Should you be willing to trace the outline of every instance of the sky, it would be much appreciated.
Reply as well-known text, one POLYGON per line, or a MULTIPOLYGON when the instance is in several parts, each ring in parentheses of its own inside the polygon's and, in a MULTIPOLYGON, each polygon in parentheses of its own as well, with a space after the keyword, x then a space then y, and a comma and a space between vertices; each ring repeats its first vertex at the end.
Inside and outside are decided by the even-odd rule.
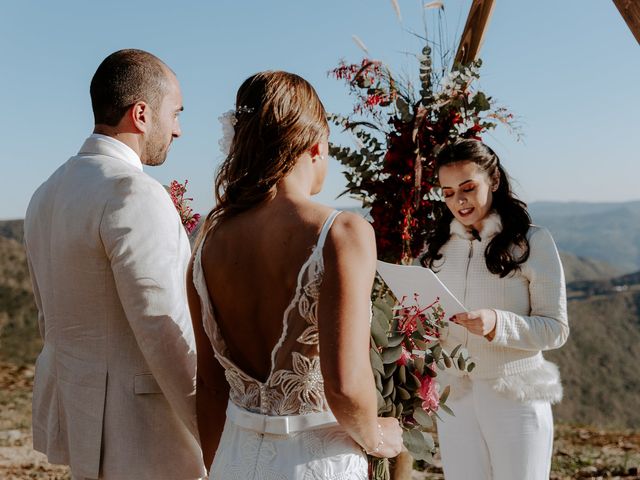
MULTIPOLYGON (((387 63, 394 71, 417 75, 415 57, 424 44, 414 33, 434 32, 437 10, 425 10, 419 0, 398 0, 402 16, 399 21, 389 0, 190 0, 182 2, 159 0, 112 0, 3 1, 0 17, 0 100, 6 115, 0 116, 2 185, 0 192, 0 219, 23 218, 32 192, 62 163, 77 152, 93 127, 88 85, 97 66, 109 54, 121 48, 140 48, 158 55, 176 72, 181 84, 185 110, 181 117, 183 136, 174 142, 165 165, 144 169, 162 183, 187 179, 195 210, 205 214, 213 205, 213 180, 222 156, 217 145, 222 132, 217 117, 234 106, 235 91, 246 77, 260 70, 281 69, 300 74, 314 85, 329 112, 350 113, 353 103, 344 84, 326 75, 341 59, 358 63, 364 54, 351 38, 356 34, 368 48, 371 57, 387 63)), ((610 0, 497 0, 481 53, 483 63, 480 87, 517 116, 525 136, 522 143, 503 129, 484 139, 496 151, 515 182, 516 191, 524 201, 569 201, 614 202, 640 199, 640 155, 637 141, 640 124, 640 47, 610 0)), ((455 49, 470 6, 471 0, 445 0, 442 24, 446 31, 445 47, 455 49)), ((327 181, 317 200, 335 206, 357 206, 360 202, 344 197, 335 199, 345 186, 339 162, 332 160, 327 181)), ((332 133, 334 140, 345 141, 344 137, 332 133)))

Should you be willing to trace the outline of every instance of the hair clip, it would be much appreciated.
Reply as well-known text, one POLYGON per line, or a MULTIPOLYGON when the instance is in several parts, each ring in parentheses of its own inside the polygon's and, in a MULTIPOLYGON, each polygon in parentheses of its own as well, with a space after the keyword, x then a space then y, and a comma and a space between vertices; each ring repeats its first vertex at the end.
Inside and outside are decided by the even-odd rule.
POLYGON ((252 107, 249 107, 245 105, 242 105, 238 107, 237 106, 235 111, 236 115, 244 113, 252 113, 256 110, 252 107))

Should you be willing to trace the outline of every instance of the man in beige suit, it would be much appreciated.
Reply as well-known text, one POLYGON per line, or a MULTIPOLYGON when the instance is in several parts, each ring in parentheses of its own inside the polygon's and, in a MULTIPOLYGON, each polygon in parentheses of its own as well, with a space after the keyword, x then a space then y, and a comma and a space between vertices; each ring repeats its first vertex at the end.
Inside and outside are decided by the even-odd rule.
POLYGON ((172 71, 154 55, 138 50, 120 50, 106 58, 95 73, 90 88, 95 121, 94 133, 85 141, 78 154, 62 165, 33 195, 25 220, 25 239, 44 346, 37 360, 33 399, 33 432, 35 449, 46 453, 50 462, 70 465, 74 478, 121 480, 167 480, 196 479, 206 475, 197 438, 195 419, 195 346, 185 293, 185 273, 190 254, 189 243, 177 213, 165 189, 142 171, 142 165, 162 165, 172 140, 181 134, 178 117, 183 105, 178 81, 172 71))

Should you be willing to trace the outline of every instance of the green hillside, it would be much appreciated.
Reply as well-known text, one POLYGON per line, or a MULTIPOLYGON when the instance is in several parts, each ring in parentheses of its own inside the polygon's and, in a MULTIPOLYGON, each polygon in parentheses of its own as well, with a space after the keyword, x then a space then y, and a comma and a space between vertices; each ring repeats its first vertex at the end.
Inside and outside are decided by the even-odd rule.
POLYGON ((558 350, 545 353, 546 358, 557 363, 561 371, 564 388, 564 401, 554 408, 558 420, 574 423, 626 428, 640 428, 640 411, 637 407, 637 402, 640 397, 640 377, 637 370, 640 359, 640 289, 568 302, 571 333, 567 344, 558 350))
POLYGON ((26 256, 23 246, 15 240, 0 237, 0 361, 8 361, 21 365, 34 362, 41 345, 37 325, 37 313, 33 298, 27 265, 26 256))
MULTIPOLYGON (((560 366, 565 388, 564 402, 555 408, 557 419, 567 422, 640 429, 640 411, 636 407, 636 401, 640 396, 640 377, 635 369, 640 363, 640 293, 633 285, 628 290, 587 298, 574 299, 569 302, 571 333, 568 343, 560 350, 549 352, 545 355, 560 366)), ((33 363, 41 345, 23 246, 13 238, 0 237, 0 362, 8 362, 15 365, 29 365, 33 363)), ((616 270, 605 263, 562 255, 569 279, 607 278, 616 270)), ((14 224, 9 231, 14 232, 22 230, 14 224)), ((0 232, 6 231, 0 221, 0 232)), ((631 276, 618 278, 636 279, 631 276)))

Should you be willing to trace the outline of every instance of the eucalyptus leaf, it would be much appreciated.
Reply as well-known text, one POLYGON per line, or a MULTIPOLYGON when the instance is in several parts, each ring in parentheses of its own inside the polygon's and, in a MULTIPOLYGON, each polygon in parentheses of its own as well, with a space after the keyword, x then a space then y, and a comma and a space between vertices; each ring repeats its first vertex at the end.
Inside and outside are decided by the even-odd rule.
POLYGON ((440 403, 439 408, 443 410, 447 413, 452 416, 455 416, 454 412, 445 404, 441 404, 440 403))
POLYGON ((400 365, 397 370, 398 378, 400 384, 402 385, 406 383, 407 379, 406 372, 406 368, 404 365, 400 365))
POLYGON ((411 390, 415 391, 420 389, 421 383, 418 377, 412 373, 411 372, 408 376, 407 381, 407 385, 411 390))
POLYGON ((421 339, 414 339, 414 342, 418 350, 422 351, 426 351, 428 347, 427 346, 427 342, 421 339))
POLYGON ((378 391, 382 391, 382 380, 380 372, 376 371, 378 370, 373 370, 375 382, 376 384, 376 388, 378 391))
POLYGON ((391 394, 394 387, 394 381, 392 377, 385 382, 383 387, 381 391, 382 396, 385 398, 387 397, 391 394))
POLYGON ((406 122, 410 120, 412 116, 409 109, 409 104, 400 96, 398 96, 396 100, 396 106, 402 120, 406 122))
POLYGON ((429 456, 431 449, 429 446, 430 442, 425 437, 430 435, 425 434, 419 430, 415 429, 411 430, 403 431, 403 443, 411 455, 416 460, 423 460, 430 457, 429 456))
POLYGON ((460 370, 465 370, 465 367, 466 363, 464 357, 461 355, 459 355, 457 361, 457 365, 460 370))
POLYGON ((396 386, 396 390, 401 400, 409 400, 411 397, 410 393, 404 388, 399 386, 396 386))
POLYGON ((373 317, 371 320, 371 325, 376 324, 377 326, 376 328, 383 332, 386 337, 389 331, 389 320, 391 317, 382 310, 378 309, 374 309, 373 313, 373 317))
POLYGON ((421 427, 425 428, 429 428, 433 426, 433 421, 431 417, 423 408, 419 407, 419 408, 414 409, 413 418, 419 423, 421 427))
POLYGON ((440 404, 445 403, 450 393, 451 388, 450 385, 447 385, 440 396, 439 400, 440 404))
POLYGON ((404 339, 404 335, 398 334, 394 335, 390 336, 392 337, 388 337, 388 346, 390 347, 394 347, 401 344, 404 339))
POLYGON ((384 364, 389 364, 387 363, 395 362, 401 357, 402 353, 402 346, 398 344, 398 346, 385 349, 382 353, 382 360, 384 364))
POLYGON ((371 348, 370 351, 370 361, 373 369, 381 373, 384 373, 384 368, 379 352, 375 349, 371 348))
POLYGON ((478 111, 485 111, 491 108, 490 102, 486 95, 482 91, 477 91, 473 98, 470 105, 478 111))
POLYGON ((435 450, 435 443, 431 434, 429 433, 423 432, 423 435, 428 448, 429 452, 434 452, 435 450))
POLYGON ((441 344, 436 344, 431 350, 435 361, 437 362, 440 360, 442 352, 442 347, 439 345, 441 344))
POLYGON ((424 368, 425 363, 425 359, 424 358, 420 356, 416 356, 414 359, 414 363, 416 371, 422 375, 424 368))
POLYGON ((446 368, 451 368, 453 365, 452 361, 448 354, 443 350, 442 353, 442 355, 446 368))
POLYGON ((398 367, 398 365, 396 362, 384 365, 384 378, 386 379, 392 376, 398 367))
POLYGON ((383 330, 379 322, 372 321, 371 330, 371 335, 377 346, 382 347, 387 347, 388 343, 388 338, 385 330, 383 330))

